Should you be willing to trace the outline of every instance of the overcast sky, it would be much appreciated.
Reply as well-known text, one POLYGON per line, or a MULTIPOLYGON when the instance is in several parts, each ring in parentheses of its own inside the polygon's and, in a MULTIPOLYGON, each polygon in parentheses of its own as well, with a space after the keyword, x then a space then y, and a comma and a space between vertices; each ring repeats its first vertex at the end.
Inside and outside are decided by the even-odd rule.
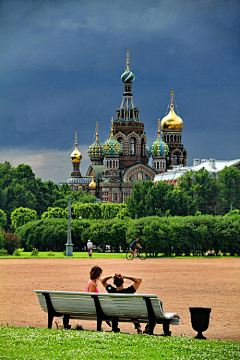
POLYGON ((7 160, 14 166, 23 163, 31 166, 37 177, 58 183, 68 179, 72 170, 70 155, 74 147, 75 131, 78 135, 78 147, 83 156, 80 172, 85 175, 90 162, 86 151, 94 140, 96 121, 99 121, 99 139, 102 143, 108 138, 111 117, 115 117, 115 109, 121 105, 123 86, 120 77, 125 68, 127 49, 130 53, 130 67, 136 77, 132 90, 135 104, 140 110, 140 121, 144 122, 148 146, 155 140, 157 133, 157 120, 165 116, 169 102, 171 91, 173 87, 178 111, 184 122, 182 141, 188 153, 187 165, 191 165, 193 158, 213 158, 223 160, 240 158, 240 73, 239 69, 240 55, 240 0, 235 0, 127 0, 0 0, 0 164, 7 160))

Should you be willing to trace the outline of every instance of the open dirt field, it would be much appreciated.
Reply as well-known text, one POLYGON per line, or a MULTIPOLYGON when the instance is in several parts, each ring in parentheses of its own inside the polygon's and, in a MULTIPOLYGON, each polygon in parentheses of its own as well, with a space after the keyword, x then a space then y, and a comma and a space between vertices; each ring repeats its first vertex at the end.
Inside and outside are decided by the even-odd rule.
MULTIPOLYGON (((176 312, 181 316, 180 325, 171 327, 173 336, 185 335, 189 337, 195 336, 196 332, 192 329, 190 317, 189 307, 212 307, 209 328, 204 334, 208 339, 240 341, 240 258, 229 259, 225 258, 193 259, 148 259, 144 261, 137 259, 130 261, 120 259, 98 260, 92 259, 26 259, 0 260, 0 324, 19 327, 20 326, 47 327, 47 314, 41 310, 37 297, 33 290, 85 291, 85 285, 89 278, 90 268, 95 265, 102 267, 104 275, 112 274, 116 272, 128 275, 134 275, 142 277, 143 281, 137 293, 157 294, 163 303, 164 312, 176 312)), ((96 330, 96 322, 84 321, 70 322, 73 328, 76 324, 82 325, 85 330, 96 330)), ((133 324, 120 323, 121 332, 135 333, 133 324)), ((156 325, 155 334, 162 334, 162 325, 156 325)), ((100 283, 98 287, 100 292, 106 292, 100 283)), ((109 327, 104 323, 103 330, 109 331, 109 327)), ((126 286, 132 283, 125 281, 126 286)))

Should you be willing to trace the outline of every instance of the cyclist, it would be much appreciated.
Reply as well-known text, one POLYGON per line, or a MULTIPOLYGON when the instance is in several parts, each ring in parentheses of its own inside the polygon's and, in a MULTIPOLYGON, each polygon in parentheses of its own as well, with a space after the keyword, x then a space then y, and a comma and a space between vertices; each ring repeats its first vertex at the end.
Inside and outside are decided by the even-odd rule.
POLYGON ((133 252, 134 257, 138 256, 136 255, 137 251, 137 247, 138 247, 142 249, 141 245, 139 244, 139 240, 137 237, 136 240, 135 240, 131 243, 130 247, 133 252))

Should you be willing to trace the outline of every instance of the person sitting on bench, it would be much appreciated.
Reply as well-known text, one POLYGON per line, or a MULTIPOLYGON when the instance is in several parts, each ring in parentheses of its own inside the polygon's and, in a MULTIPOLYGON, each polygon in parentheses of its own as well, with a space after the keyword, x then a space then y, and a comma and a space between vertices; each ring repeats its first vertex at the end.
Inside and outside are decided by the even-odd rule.
MULTIPOLYGON (((122 275, 124 274, 113 274, 115 275, 111 275, 100 278, 100 280, 107 291, 109 293, 135 293, 139 287, 142 281, 141 277, 122 275), (128 279, 134 282, 132 285, 126 288, 123 287, 124 279, 128 279), (107 282, 107 281, 112 278, 114 283, 115 287, 113 286, 107 282)), ((120 330, 118 327, 118 321, 114 319, 112 322, 112 331, 116 332, 120 332, 120 330)), ((135 329, 136 329, 138 333, 142 333, 141 326, 139 323, 134 323, 135 329)))

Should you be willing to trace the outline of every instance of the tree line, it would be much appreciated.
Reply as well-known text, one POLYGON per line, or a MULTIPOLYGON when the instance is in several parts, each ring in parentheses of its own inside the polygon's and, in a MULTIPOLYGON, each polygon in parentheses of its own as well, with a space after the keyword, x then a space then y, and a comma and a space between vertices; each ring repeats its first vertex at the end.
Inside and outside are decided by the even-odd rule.
POLYGON ((50 181, 44 182, 36 178, 29 165, 20 165, 15 168, 6 162, 0 165, 0 220, 1 234, 0 249, 8 246, 11 253, 13 246, 18 247, 21 238, 24 248, 29 249, 33 242, 30 238, 33 234, 29 228, 37 226, 39 228, 34 232, 34 244, 42 242, 36 247, 55 250, 59 248, 61 241, 57 242, 57 238, 66 237, 67 211, 68 197, 72 198, 72 206, 71 213, 73 221, 72 231, 76 227, 76 248, 83 249, 82 234, 78 234, 82 227, 90 228, 94 235, 103 245, 112 242, 115 249, 119 246, 126 248, 128 236, 122 236, 123 228, 118 224, 130 224, 130 220, 144 219, 150 217, 164 218, 193 216, 203 214, 214 214, 217 208, 219 214, 223 215, 229 211, 230 206, 234 209, 240 209, 240 170, 236 168, 225 168, 218 175, 218 179, 203 169, 194 173, 190 171, 184 174, 180 179, 177 186, 163 182, 154 183, 150 181, 135 184, 132 197, 128 198, 125 204, 97 203, 95 197, 81 191, 74 193, 66 184, 59 189, 57 185, 50 181), (110 234, 115 234, 121 241, 117 247, 115 240, 110 240, 110 234), (28 231, 27 240, 21 235, 26 227, 28 231), (114 227, 105 232, 102 228, 110 225, 114 227), (94 220, 102 220, 93 222, 90 226, 88 222, 94 220), (36 233, 41 240, 36 241, 36 233), (54 237, 55 240, 46 240, 54 237), (118 235, 119 225, 121 230, 118 235))
MULTIPOLYGON (((76 219, 72 220, 71 230, 72 234, 72 241, 74 245, 74 251, 84 251, 88 239, 105 251, 107 245, 114 251, 127 250, 131 242, 138 236, 143 249, 153 256, 160 254, 167 256, 174 254, 178 256, 185 255, 203 255, 209 250, 214 251, 217 255, 220 251, 223 253, 229 253, 233 256, 236 254, 240 255, 240 216, 237 215, 229 216, 198 215, 200 216, 188 216, 184 217, 180 216, 168 217, 150 216, 138 219, 125 218, 124 220, 116 218, 107 220, 96 220, 76 219)), ((41 251, 64 251, 67 237, 67 219, 47 218, 49 219, 35 220, 30 222, 18 228, 17 233, 21 241, 21 246, 27 251, 31 251, 33 247, 41 251)))

